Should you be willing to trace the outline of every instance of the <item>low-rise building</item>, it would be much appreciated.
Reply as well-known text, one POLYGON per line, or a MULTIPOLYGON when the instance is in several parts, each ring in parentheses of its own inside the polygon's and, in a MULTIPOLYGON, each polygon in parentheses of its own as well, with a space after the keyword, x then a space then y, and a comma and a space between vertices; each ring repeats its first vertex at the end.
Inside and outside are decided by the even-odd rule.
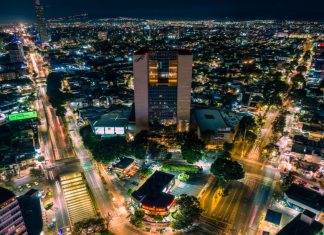
POLYGON ((307 210, 302 213, 301 213, 297 216, 285 226, 276 234, 279 235, 313 235, 320 234, 321 231, 323 231, 323 224, 315 220, 316 215, 309 211, 307 210))
POLYGON ((144 212, 148 214, 167 215, 170 208, 175 202, 175 196, 168 193, 175 183, 175 176, 161 171, 155 171, 137 190, 132 193, 132 197, 133 201, 137 203, 140 208, 144 210, 144 212))
POLYGON ((118 172, 125 174, 126 173, 132 169, 135 165, 135 163, 134 159, 125 157, 126 158, 123 158, 117 163, 113 165, 115 171, 118 172))
POLYGON ((100 118, 96 120, 90 121, 90 124, 94 133, 95 134, 100 136, 104 138, 106 138, 118 136, 126 136, 126 133, 128 129, 128 125, 130 113, 130 110, 126 109, 122 109, 118 110, 115 110, 101 116, 100 118))
POLYGON ((305 210, 307 210, 317 215, 317 216, 321 214, 324 210, 324 196, 319 193, 305 187, 299 185, 293 184, 292 184, 290 188, 285 192, 284 196, 287 202, 288 202, 296 206, 305 210))
POLYGON ((226 112, 222 110, 216 109, 209 109, 203 108, 205 109, 197 109, 193 111, 193 127, 197 129, 198 137, 204 141, 207 147, 207 148, 214 149, 222 145, 226 142, 230 143, 233 141, 237 131, 239 123, 243 116, 232 112, 226 112))

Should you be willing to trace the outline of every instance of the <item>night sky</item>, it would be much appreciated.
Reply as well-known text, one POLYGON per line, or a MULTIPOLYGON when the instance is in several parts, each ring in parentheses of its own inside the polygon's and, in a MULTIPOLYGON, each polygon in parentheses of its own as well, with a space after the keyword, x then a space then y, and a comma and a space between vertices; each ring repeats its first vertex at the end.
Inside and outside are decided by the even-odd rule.
MULTIPOLYGON (((297 19, 304 20, 324 20, 324 0, 304 0, 306 1, 296 0, 202 0, 41 0, 42 5, 45 7, 45 14, 47 18, 51 18, 78 14, 83 13, 88 13, 93 17, 114 17, 123 16, 156 19, 223 19, 227 18, 235 20, 260 19, 297 19)), ((33 4, 34 0, 1 0, 0 11, 0 21, 5 22, 13 20, 34 20, 35 16, 33 4)))

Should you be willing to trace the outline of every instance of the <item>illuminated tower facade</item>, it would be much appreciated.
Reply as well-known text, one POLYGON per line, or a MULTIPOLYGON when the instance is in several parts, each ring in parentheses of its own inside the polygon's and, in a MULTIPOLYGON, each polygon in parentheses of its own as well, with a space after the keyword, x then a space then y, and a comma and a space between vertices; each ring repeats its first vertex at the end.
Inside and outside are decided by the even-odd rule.
POLYGON ((43 8, 40 3, 40 0, 35 0, 35 7, 37 20, 38 30, 39 36, 42 43, 48 42, 49 41, 49 37, 46 25, 46 20, 45 20, 43 8))
POLYGON ((188 51, 161 51, 139 50, 134 55, 133 61, 134 75, 135 105, 136 132, 143 130, 149 130, 159 125, 170 126, 176 125, 178 131, 188 131, 190 119, 191 93, 192 71, 192 54, 188 51))

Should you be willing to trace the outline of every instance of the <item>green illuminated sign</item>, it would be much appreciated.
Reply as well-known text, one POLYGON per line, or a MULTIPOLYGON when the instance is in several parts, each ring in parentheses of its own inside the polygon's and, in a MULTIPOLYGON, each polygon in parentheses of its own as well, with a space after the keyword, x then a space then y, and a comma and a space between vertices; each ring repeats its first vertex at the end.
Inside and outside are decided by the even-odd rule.
POLYGON ((27 119, 37 118, 37 112, 35 111, 32 111, 28 112, 24 112, 12 114, 9 114, 8 119, 9 117, 9 121, 15 121, 27 119))

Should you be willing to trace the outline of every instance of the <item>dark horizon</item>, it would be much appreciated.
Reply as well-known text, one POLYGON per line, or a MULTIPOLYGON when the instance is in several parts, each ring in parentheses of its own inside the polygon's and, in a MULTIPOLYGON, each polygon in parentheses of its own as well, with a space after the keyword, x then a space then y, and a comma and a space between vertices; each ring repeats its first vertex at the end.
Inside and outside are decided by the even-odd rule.
MULTIPOLYGON (((319 1, 313 0, 307 1, 307 5, 301 0, 296 1, 288 0, 283 3, 279 0, 275 0, 266 2, 262 2, 255 0, 247 0, 243 2, 238 0, 227 1, 223 0, 190 0, 178 2, 167 0, 158 0, 153 4, 145 0, 134 1, 128 0, 109 2, 103 2, 99 0, 94 0, 90 1, 84 0, 69 0, 67 4, 65 0, 44 0, 40 2, 44 7, 46 19, 88 13, 91 18, 102 18, 125 17, 151 19, 196 20, 209 20, 207 19, 222 20, 228 19, 237 21, 244 20, 291 20, 314 21, 324 21, 324 1, 319 1)), ((35 21, 34 0, 10 0, 2 3, 0 11, 0 22, 7 23, 13 21, 35 21)))

